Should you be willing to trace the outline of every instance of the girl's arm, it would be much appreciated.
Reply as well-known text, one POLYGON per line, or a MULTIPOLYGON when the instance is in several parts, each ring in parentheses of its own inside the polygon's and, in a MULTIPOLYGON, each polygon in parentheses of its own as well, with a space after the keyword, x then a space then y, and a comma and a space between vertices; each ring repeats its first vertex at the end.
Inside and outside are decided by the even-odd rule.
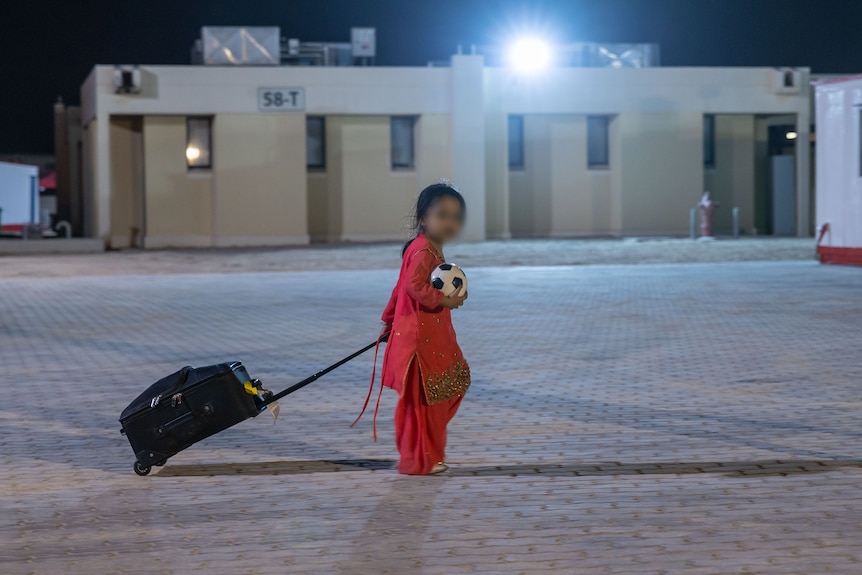
POLYGON ((444 297, 442 293, 431 285, 430 280, 431 274, 438 262, 437 258, 426 248, 414 254, 405 271, 406 275, 405 287, 408 294, 423 306, 429 309, 435 309, 439 308, 444 297))

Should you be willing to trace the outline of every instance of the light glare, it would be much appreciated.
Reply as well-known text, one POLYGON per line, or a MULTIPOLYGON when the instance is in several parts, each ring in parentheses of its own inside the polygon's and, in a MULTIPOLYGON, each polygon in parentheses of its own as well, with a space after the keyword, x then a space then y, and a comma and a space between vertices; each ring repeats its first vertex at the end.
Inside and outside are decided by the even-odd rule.
POLYGON ((522 38, 513 43, 509 50, 508 57, 509 63, 516 71, 523 72, 534 72, 542 70, 548 67, 551 61, 551 49, 548 43, 536 38, 522 38))
POLYGON ((200 158, 201 153, 200 149, 195 146, 188 146, 186 150, 186 156, 188 161, 194 161, 200 158))
POLYGON ((798 137, 798 133, 794 131, 790 131, 785 134, 786 139, 789 140, 796 140, 798 137))

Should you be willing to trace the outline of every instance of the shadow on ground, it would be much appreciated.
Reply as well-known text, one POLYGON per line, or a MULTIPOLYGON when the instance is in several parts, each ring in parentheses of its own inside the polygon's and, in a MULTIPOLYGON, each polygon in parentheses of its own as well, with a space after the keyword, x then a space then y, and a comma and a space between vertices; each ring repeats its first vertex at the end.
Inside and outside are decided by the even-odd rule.
POLYGON ((296 475, 316 473, 370 470, 387 470, 396 468, 396 462, 392 460, 380 459, 356 459, 352 460, 315 460, 293 461, 276 461, 245 463, 230 463, 187 465, 167 465, 158 473, 157 477, 217 476, 222 475, 296 475))
MULTIPOLYGON (((862 468, 862 461, 816 460, 773 460, 769 461, 628 463, 610 462, 567 464, 529 464, 490 466, 455 466, 444 476, 455 477, 515 477, 520 476, 577 477, 648 475, 719 474, 731 477, 770 476, 785 476, 808 473, 820 473, 849 468, 862 468)), ((276 461, 228 464, 168 465, 158 473, 157 477, 215 476, 220 475, 293 475, 328 472, 395 470, 396 462, 392 460, 357 459, 353 460, 336 460, 276 461)))

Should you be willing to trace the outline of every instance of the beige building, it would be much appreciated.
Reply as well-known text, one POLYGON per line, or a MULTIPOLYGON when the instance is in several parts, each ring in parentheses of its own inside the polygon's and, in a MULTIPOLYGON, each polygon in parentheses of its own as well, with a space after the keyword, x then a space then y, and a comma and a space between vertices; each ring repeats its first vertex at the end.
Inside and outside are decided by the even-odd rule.
POLYGON ((449 67, 265 67, 141 66, 139 93, 117 93, 113 66, 96 66, 82 86, 82 168, 85 234, 104 238, 111 247, 240 246, 401 239, 405 234, 408 213, 419 189, 441 178, 453 180, 467 197, 469 215, 464 239, 523 237, 687 235, 689 213, 705 189, 721 204, 715 226, 719 233, 730 231, 730 207, 738 207, 743 233, 768 233, 773 192, 770 187, 770 154, 792 154, 794 175, 791 200, 798 235, 810 235, 810 98, 807 70, 696 68, 555 68, 529 76, 501 67, 486 67, 481 56, 455 55, 449 67), (789 125, 797 137, 791 147, 777 153, 769 143, 770 127, 789 125))

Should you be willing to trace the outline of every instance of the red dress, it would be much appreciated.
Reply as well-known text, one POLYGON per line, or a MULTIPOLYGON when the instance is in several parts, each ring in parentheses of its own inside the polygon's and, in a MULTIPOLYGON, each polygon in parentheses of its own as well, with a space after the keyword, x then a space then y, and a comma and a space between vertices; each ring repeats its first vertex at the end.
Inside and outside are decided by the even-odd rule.
POLYGON ((445 458, 446 426, 455 414, 470 383, 470 370, 458 345, 452 324, 450 310, 439 305, 444 294, 430 286, 430 274, 443 261, 426 237, 420 234, 408 247, 404 255, 399 278, 381 318, 392 327, 383 362, 383 386, 396 390, 400 395, 395 414, 396 443, 400 453, 399 473, 415 475, 429 474, 433 466, 445 458))

